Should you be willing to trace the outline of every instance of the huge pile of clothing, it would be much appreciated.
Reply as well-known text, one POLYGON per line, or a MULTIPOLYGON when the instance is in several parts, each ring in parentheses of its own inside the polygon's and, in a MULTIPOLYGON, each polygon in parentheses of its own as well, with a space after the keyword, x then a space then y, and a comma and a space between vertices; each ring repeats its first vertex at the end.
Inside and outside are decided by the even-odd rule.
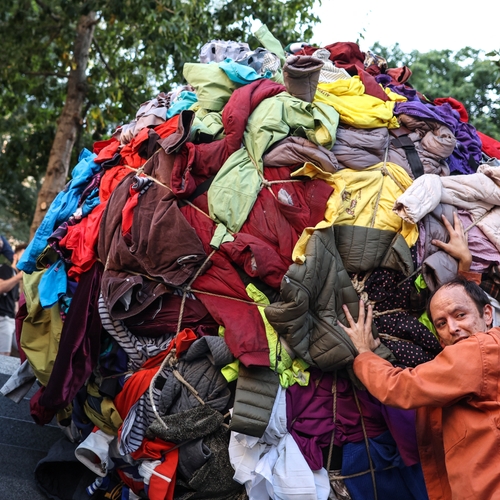
MULTIPOLYGON (((56 419, 75 447, 75 459, 93 473, 93 482, 85 485, 91 499, 119 493, 121 498, 180 499, 427 499, 416 443, 413 411, 385 407, 364 389, 351 370, 356 350, 338 322, 345 323, 344 303, 357 319, 360 298, 374 307, 374 333, 383 340, 376 352, 396 365, 409 368, 432 359, 442 350, 424 310, 428 292, 457 273, 457 262, 430 242, 448 238, 441 214, 452 222, 456 210, 466 229, 473 258, 472 271, 483 273, 483 287, 497 304, 500 279, 500 143, 474 129, 462 104, 449 96, 431 101, 411 86, 409 67, 389 68, 383 58, 342 41, 322 48, 294 42, 284 49, 264 25, 254 34, 262 46, 253 51, 245 42, 213 41, 201 47, 199 63, 185 63, 183 75, 187 83, 142 104, 132 122, 120 126, 111 137, 82 152, 65 189, 56 197, 18 266, 24 271, 24 301, 16 318, 22 365, 2 389, 2 394, 19 401, 37 380, 39 389, 30 401, 32 418, 41 425, 56 419)), ((66 498, 56 471, 47 459, 37 470, 37 482, 55 498, 66 498)))

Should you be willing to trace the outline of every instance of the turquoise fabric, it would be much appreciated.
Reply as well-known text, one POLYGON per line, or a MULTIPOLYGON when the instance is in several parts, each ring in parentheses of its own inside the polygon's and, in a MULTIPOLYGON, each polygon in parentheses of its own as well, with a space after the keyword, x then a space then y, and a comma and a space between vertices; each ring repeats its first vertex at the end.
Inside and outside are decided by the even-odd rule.
MULTIPOLYGON (((238 63, 229 58, 219 64, 219 67, 224 71, 230 80, 236 83, 244 85, 252 82, 259 79, 264 77, 260 75, 252 68, 238 63)), ((269 74, 263 76, 266 77, 272 76, 269 74)))
POLYGON ((166 114, 166 118, 168 119, 178 114, 182 111, 190 108, 194 104, 198 101, 196 94, 194 92, 186 91, 182 91, 179 95, 175 102, 171 105, 166 114))
POLYGON ((72 179, 66 188, 58 194, 51 204, 34 237, 23 254, 17 266, 21 270, 27 273, 33 273, 36 269, 36 262, 39 256, 47 245, 47 240, 54 230, 56 228, 68 219, 77 209, 80 196, 92 178, 101 168, 100 164, 96 164, 93 160, 98 156, 86 149, 83 149, 80 154, 78 163, 71 172, 72 179))
POLYGON ((40 280, 39 290, 40 303, 43 309, 53 307, 58 301, 60 296, 66 295, 67 290, 67 276, 65 264, 61 258, 49 267, 40 280))

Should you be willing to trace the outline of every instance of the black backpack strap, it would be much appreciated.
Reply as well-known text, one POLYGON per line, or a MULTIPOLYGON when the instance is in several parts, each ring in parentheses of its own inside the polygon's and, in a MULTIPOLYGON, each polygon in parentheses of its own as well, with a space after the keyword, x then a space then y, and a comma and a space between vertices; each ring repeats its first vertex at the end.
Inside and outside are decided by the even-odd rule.
POLYGON ((178 202, 178 206, 180 207, 184 206, 188 204, 188 202, 192 202, 199 196, 207 191, 212 183, 215 177, 216 176, 212 176, 207 179, 198 185, 194 192, 187 198, 187 201, 183 199, 179 199, 178 202))
POLYGON ((413 142, 408 135, 410 131, 402 126, 400 129, 393 129, 389 132, 394 136, 391 142, 394 147, 403 149, 415 179, 419 177, 425 173, 423 166, 417 151, 413 142))

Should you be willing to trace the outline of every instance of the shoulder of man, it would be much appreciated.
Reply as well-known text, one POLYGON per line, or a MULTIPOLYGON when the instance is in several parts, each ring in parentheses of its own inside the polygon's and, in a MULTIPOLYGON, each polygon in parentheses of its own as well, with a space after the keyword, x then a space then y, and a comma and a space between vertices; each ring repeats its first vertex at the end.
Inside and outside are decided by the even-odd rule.
MULTIPOLYGON (((500 327, 494 327, 485 332, 483 333, 486 335, 492 336, 498 338, 499 343, 500 341, 500 327)), ((478 335, 477 333, 476 335, 478 335)))

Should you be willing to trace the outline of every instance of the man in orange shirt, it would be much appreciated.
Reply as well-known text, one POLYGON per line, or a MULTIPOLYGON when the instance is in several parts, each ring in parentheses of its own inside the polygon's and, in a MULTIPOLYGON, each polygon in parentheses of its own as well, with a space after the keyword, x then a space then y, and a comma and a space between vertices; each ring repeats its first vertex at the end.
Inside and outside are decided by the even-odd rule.
POLYGON ((357 323, 344 307, 350 327, 343 326, 359 352, 354 362, 354 371, 369 392, 385 404, 396 407, 417 409, 417 435, 422 466, 430 500, 483 500, 500 499, 500 477, 499 468, 500 446, 500 328, 491 328, 493 310, 485 293, 475 282, 466 280, 463 275, 468 275, 471 261, 466 238, 459 220, 455 217, 455 228, 447 225, 450 235, 450 243, 435 242, 459 261, 459 277, 437 289, 429 300, 428 309, 444 350, 431 361, 408 369, 396 368, 372 352, 381 341, 372 336, 372 308, 360 303, 360 313, 357 323))

